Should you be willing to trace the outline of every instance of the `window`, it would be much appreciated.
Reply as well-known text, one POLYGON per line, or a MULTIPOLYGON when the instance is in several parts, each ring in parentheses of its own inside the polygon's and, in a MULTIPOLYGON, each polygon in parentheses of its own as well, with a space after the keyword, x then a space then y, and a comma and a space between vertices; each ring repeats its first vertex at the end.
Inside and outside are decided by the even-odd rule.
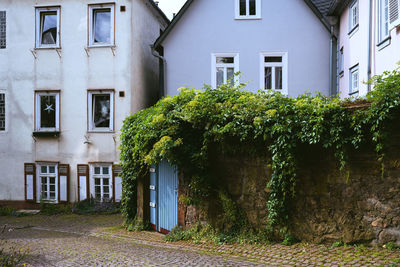
POLYGON ((6 47, 6 11, 0 11, 0 49, 5 49, 6 47))
POLYGON ((1 93, 1 90, 0 93, 0 131, 5 131, 6 123, 6 115, 5 98, 5 93, 1 93))
POLYGON ((112 198, 112 165, 99 165, 95 164, 97 165, 92 165, 91 172, 92 176, 91 183, 91 193, 93 197, 97 200, 101 202, 106 202, 111 200, 112 198))
POLYGON ((88 96, 88 107, 89 131, 113 131, 114 101, 114 91, 89 91, 88 96))
POLYGON ((89 46, 93 47, 94 46, 114 46, 114 4, 104 4, 102 5, 89 5, 89 46))
POLYGON ((284 94, 288 94, 287 81, 287 73, 288 69, 287 64, 287 52, 281 52, 271 53, 265 52, 267 53, 261 53, 260 62, 261 72, 260 85, 262 89, 269 90, 276 90, 284 94))
POLYGON ((40 91, 35 93, 35 131, 59 132, 59 92, 44 91, 42 92, 40 91))
POLYGON ((350 82, 349 91, 349 95, 358 95, 359 89, 359 66, 357 65, 350 69, 350 82))
POLYGON ((219 54, 212 54, 212 88, 216 88, 230 81, 231 85, 233 85, 237 82, 234 77, 234 73, 239 72, 239 55, 235 53, 221 53, 219 54))
POLYGON ((400 25, 400 0, 389 0, 389 22, 390 20, 389 28, 391 29, 400 25))
POLYGON ((60 26, 60 7, 45 7, 43 8, 36 8, 36 48, 60 48, 60 30, 59 32, 60 26))
POLYGON ((261 17, 261 0, 235 0, 236 2, 235 13, 236 11, 235 18, 238 19, 260 19, 261 17))
POLYGON ((342 75, 344 71, 344 49, 343 46, 340 50, 339 55, 339 75, 342 75))
POLYGON ((358 25, 359 21, 359 9, 358 0, 356 0, 350 5, 349 14, 349 30, 350 34, 358 25))
POLYGON ((378 0, 378 41, 379 43, 383 41, 389 37, 389 0, 378 0))
POLYGON ((57 165, 55 164, 44 164, 38 166, 39 175, 40 199, 41 200, 45 201, 56 202, 57 200, 57 185, 57 165))

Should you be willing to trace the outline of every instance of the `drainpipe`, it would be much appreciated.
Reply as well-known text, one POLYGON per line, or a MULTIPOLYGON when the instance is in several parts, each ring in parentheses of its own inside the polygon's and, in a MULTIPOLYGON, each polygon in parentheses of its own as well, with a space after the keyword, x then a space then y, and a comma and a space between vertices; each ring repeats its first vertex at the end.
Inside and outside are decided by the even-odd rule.
MULTIPOLYGON (((368 82, 371 78, 371 67, 372 41, 372 14, 373 0, 370 0, 369 7, 369 24, 368 43, 368 71, 367 76, 368 82)), ((368 83, 367 88, 367 92, 370 92, 371 90, 371 85, 372 84, 368 83)))
POLYGON ((155 49, 153 45, 149 46, 151 47, 152 55, 162 61, 162 66, 161 64, 162 72, 161 70, 159 74, 160 76, 159 78, 160 82, 159 86, 160 86, 159 92, 160 94, 160 98, 166 95, 165 90, 165 80, 164 82, 165 76, 165 71, 166 59, 158 53, 155 49))
POLYGON ((335 58, 336 58, 334 53, 337 53, 336 48, 337 45, 335 45, 336 37, 334 31, 334 27, 332 24, 330 27, 330 35, 331 33, 330 44, 329 62, 330 66, 329 69, 330 73, 329 80, 329 91, 331 95, 331 96, 336 95, 336 87, 334 83, 335 79, 336 81, 336 75, 334 66, 335 62, 335 58))

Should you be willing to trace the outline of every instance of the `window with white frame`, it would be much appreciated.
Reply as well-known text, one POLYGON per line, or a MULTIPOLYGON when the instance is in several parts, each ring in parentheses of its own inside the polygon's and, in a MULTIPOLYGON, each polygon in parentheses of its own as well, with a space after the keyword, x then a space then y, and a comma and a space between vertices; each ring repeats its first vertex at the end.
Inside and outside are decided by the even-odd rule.
POLYGON ((6 47, 6 11, 0 11, 0 49, 5 49, 6 47))
POLYGON ((55 202, 57 201, 58 192, 57 173, 57 164, 39 164, 38 172, 40 193, 40 200, 44 201, 55 202))
POLYGON ((339 52, 339 75, 342 75, 344 71, 344 48, 342 47, 339 52))
POLYGON ((230 82, 233 86, 236 82, 234 74, 239 71, 239 55, 236 53, 218 53, 216 54, 212 54, 212 88, 216 88, 224 84, 230 82))
POLYGON ((89 123, 88 121, 89 131, 113 131, 114 117, 114 91, 88 91, 88 115, 89 123))
POLYGON ((287 81, 288 77, 287 52, 275 52, 271 53, 267 52, 262 52, 260 59, 260 71, 261 75, 260 80, 260 85, 262 89, 269 90, 275 90, 280 92, 284 94, 288 94, 287 81))
POLYGON ((0 131, 5 131, 6 127, 6 97, 4 92, 3 94, 0 90, 0 131))
POLYGON ((60 7, 41 7, 36 9, 36 48, 60 48, 60 7))
POLYGON ((351 4, 349 10, 349 32, 351 32, 358 26, 359 22, 359 5, 358 0, 354 0, 351 4))
POLYGON ((260 19, 261 17, 261 0, 235 0, 236 4, 235 9, 235 18, 238 19, 260 19))
POLYGON ((114 46, 114 19, 115 15, 114 10, 114 4, 100 4, 98 5, 89 5, 89 46, 114 46))
POLYGON ((378 41, 379 43, 383 41, 389 37, 389 0, 378 0, 378 27, 378 41))
POLYGON ((59 91, 54 92, 50 91, 37 91, 35 94, 35 131, 59 132, 59 116, 60 116, 59 112, 60 108, 59 107, 60 103, 59 96, 59 91))
POLYGON ((95 164, 91 166, 91 195, 97 200, 101 202, 109 202, 112 198, 112 164, 95 164))
POLYGON ((349 95, 357 95, 359 91, 359 66, 357 65, 350 69, 350 76, 349 83, 350 81, 349 91, 349 95))

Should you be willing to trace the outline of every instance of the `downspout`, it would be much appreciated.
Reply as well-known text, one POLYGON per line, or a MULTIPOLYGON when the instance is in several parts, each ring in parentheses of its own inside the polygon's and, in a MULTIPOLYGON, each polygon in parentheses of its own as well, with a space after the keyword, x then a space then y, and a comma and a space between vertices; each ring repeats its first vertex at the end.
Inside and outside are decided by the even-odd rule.
POLYGON ((160 81, 160 85, 159 92, 160 94, 160 98, 166 95, 165 88, 165 70, 166 60, 163 56, 159 55, 159 54, 155 49, 153 45, 150 45, 152 53, 153 56, 161 60, 162 62, 162 73, 161 71, 159 75, 160 75, 159 80, 162 81, 162 85, 160 81))
MULTIPOLYGON (((369 9, 369 24, 368 43, 368 71, 367 76, 368 82, 371 78, 371 68, 372 46, 372 14, 373 0, 370 0, 369 9)), ((367 92, 370 92, 371 90, 371 85, 372 84, 368 83, 367 88, 367 92)))
POLYGON ((329 91, 331 95, 335 95, 333 93, 333 37, 333 26, 330 26, 330 36, 331 34, 330 40, 330 44, 329 66, 330 64, 329 71, 330 75, 329 76, 329 91))

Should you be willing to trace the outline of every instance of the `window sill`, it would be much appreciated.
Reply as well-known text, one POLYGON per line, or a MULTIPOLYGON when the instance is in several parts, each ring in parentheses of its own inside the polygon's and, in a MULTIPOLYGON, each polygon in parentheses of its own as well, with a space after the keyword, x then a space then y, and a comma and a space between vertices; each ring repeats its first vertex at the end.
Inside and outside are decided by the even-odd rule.
POLYGON ((111 44, 106 44, 102 45, 89 45, 88 44, 87 49, 98 48, 116 48, 116 45, 114 44, 115 45, 111 44))
POLYGON ((390 35, 388 36, 383 40, 377 44, 378 51, 382 50, 383 49, 391 44, 391 39, 390 35))
POLYGON ((236 15, 235 20, 260 20, 262 19, 261 16, 237 16, 236 15))
POLYGON ((109 134, 113 134, 116 132, 112 130, 89 130, 88 133, 98 133, 109 134))
POLYGON ((52 50, 61 49, 61 47, 35 47, 35 50, 52 50))
POLYGON ((58 131, 47 132, 43 131, 36 131, 35 133, 34 131, 32 135, 35 137, 58 137, 60 136, 60 132, 58 131))
POLYGON ((344 76, 344 71, 341 71, 339 74, 339 78, 343 78, 344 76))
POLYGON ((356 25, 350 30, 348 34, 349 35, 349 39, 350 38, 357 32, 359 28, 359 24, 356 25))

